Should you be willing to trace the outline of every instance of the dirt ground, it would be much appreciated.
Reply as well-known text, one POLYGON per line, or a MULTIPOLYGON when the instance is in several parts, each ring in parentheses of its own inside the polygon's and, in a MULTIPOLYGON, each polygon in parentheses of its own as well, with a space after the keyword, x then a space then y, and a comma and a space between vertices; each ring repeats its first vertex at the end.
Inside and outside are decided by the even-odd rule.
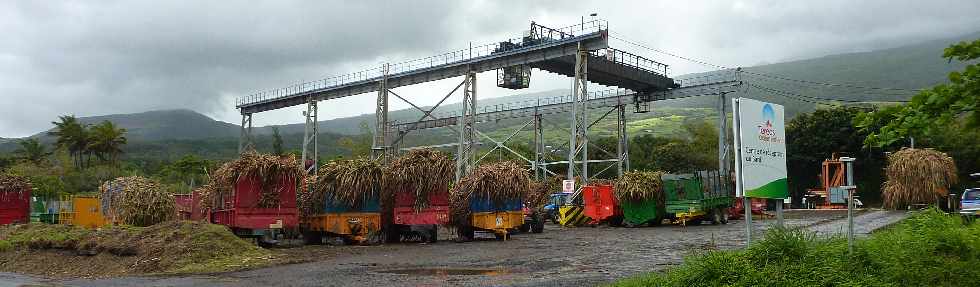
MULTIPOLYGON (((585 286, 606 283, 621 278, 680 264, 684 256, 698 250, 742 248, 745 244, 745 224, 743 220, 734 220, 727 225, 673 226, 630 228, 595 227, 563 228, 549 224, 543 234, 519 234, 506 241, 486 240, 464 243, 454 243, 445 232, 440 242, 433 244, 408 243, 377 246, 308 246, 278 250, 279 254, 297 262, 311 261, 237 272, 173 277, 123 277, 104 279, 55 280, 0 272, 0 285, 38 284, 62 286, 371 286, 585 286)), ((822 232, 838 230, 846 215, 844 211, 787 211, 785 225, 805 227, 822 232)), ((903 212, 869 211, 858 214, 859 232, 868 232, 895 222, 906 216, 903 212)), ((757 219, 752 221, 754 233, 760 235, 775 219, 757 219)))

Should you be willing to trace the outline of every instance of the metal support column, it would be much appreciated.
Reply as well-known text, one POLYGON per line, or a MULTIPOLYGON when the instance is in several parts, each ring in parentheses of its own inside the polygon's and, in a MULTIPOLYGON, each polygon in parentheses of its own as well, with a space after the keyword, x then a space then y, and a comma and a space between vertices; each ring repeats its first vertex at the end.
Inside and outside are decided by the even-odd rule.
POLYGON ((617 108, 617 136, 618 138, 617 155, 619 159, 617 169, 617 174, 620 178, 626 170, 630 170, 629 159, 629 139, 627 131, 626 123, 625 105, 619 105, 617 108))
POLYGON ((318 149, 317 145, 318 131, 318 109, 317 102, 311 98, 308 101, 307 106, 307 110, 303 112, 306 122, 304 130, 304 138, 302 146, 301 162, 300 163, 301 167, 308 173, 315 173, 318 169, 318 149), (311 166, 307 167, 306 165, 308 160, 312 160, 311 166))
POLYGON ((534 174, 536 180, 542 180, 547 178, 547 174, 541 169, 547 168, 546 165, 542 165, 543 157, 544 146, 543 135, 542 122, 541 115, 536 112, 533 119, 534 123, 534 145, 535 149, 534 168, 534 174))
POLYGON ((583 185, 588 183, 588 143, 587 132, 589 124, 588 118, 587 69, 588 50, 584 49, 581 43, 579 43, 575 64, 575 76, 573 80, 572 90, 572 97, 573 103, 571 115, 571 125, 569 145, 568 164, 568 169, 567 173, 568 179, 574 179, 576 158, 581 154, 581 181, 583 185))
POLYGON ((718 115, 718 153, 719 175, 722 183, 727 187, 731 176, 729 171, 728 147, 727 140, 728 138, 726 100, 726 93, 720 93, 717 109, 718 115))
POLYGON ((238 150, 240 154, 250 149, 254 149, 252 138, 252 113, 242 114, 241 129, 241 133, 239 141, 239 146, 238 150))
POLYGON ((389 141, 388 122, 388 110, 389 112, 387 80, 389 70, 389 66, 387 63, 383 65, 383 76, 379 83, 376 108, 376 124, 372 150, 372 157, 377 160, 381 160, 383 163, 387 163, 391 155, 391 150, 389 141))
POLYGON ((475 117, 477 113, 476 94, 476 72, 469 72, 465 77, 463 94, 462 109, 458 123, 459 127, 459 142, 456 162, 457 160, 456 180, 458 181, 472 170, 474 164, 476 150, 475 137, 475 117))

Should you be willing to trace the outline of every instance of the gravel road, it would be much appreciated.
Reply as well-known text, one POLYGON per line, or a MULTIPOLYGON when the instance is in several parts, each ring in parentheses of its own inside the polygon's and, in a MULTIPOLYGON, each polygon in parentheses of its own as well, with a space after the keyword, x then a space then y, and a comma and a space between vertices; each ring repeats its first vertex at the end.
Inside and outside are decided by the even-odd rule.
MULTIPOLYGON (((632 228, 594 227, 562 228, 549 224, 543 234, 520 234, 507 241, 486 240, 464 243, 441 241, 435 244, 406 243, 377 246, 307 246, 283 252, 319 256, 315 262, 285 265, 238 272, 177 277, 126 277, 103 279, 54 280, 0 272, 0 286, 19 286, 25 284, 37 284, 61 286, 388 286, 584 286, 604 283, 681 263, 685 255, 698 250, 742 248, 745 244, 745 223, 741 220, 735 220, 726 225, 670 226, 632 228)), ((823 234, 831 234, 846 225, 846 211, 787 211, 785 222, 788 226, 805 227, 823 234)), ((895 222, 907 216, 903 212, 869 211, 860 213, 856 220, 858 233, 866 233, 895 222)), ((761 234, 775 219, 763 220, 755 219, 753 223, 754 234, 761 234)))

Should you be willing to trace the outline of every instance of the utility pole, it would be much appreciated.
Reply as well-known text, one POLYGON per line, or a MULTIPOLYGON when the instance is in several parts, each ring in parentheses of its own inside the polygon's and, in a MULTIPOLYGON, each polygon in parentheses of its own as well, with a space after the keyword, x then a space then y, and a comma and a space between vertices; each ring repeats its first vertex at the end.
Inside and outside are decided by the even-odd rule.
POLYGON ((853 178, 853 162, 857 159, 849 157, 843 157, 838 160, 846 163, 846 178, 847 186, 844 187, 848 192, 847 208, 848 226, 847 234, 848 252, 851 253, 853 249, 854 231, 853 211, 854 207, 854 191, 856 188, 853 178))

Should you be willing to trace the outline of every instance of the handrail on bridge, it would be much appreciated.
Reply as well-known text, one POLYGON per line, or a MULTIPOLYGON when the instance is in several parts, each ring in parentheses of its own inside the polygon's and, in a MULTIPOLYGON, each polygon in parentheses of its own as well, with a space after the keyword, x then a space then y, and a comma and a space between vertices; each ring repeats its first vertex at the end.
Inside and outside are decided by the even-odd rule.
POLYGON ((468 61, 504 51, 529 48, 539 45, 583 35, 600 32, 608 28, 606 20, 595 19, 587 22, 560 28, 549 28, 532 22, 531 28, 523 38, 512 38, 505 41, 480 45, 448 52, 433 56, 385 65, 360 71, 292 85, 285 87, 254 93, 244 97, 236 98, 236 107, 240 107, 266 101, 274 100, 312 91, 352 84, 379 80, 387 74, 388 76, 415 71, 422 69, 468 61))

